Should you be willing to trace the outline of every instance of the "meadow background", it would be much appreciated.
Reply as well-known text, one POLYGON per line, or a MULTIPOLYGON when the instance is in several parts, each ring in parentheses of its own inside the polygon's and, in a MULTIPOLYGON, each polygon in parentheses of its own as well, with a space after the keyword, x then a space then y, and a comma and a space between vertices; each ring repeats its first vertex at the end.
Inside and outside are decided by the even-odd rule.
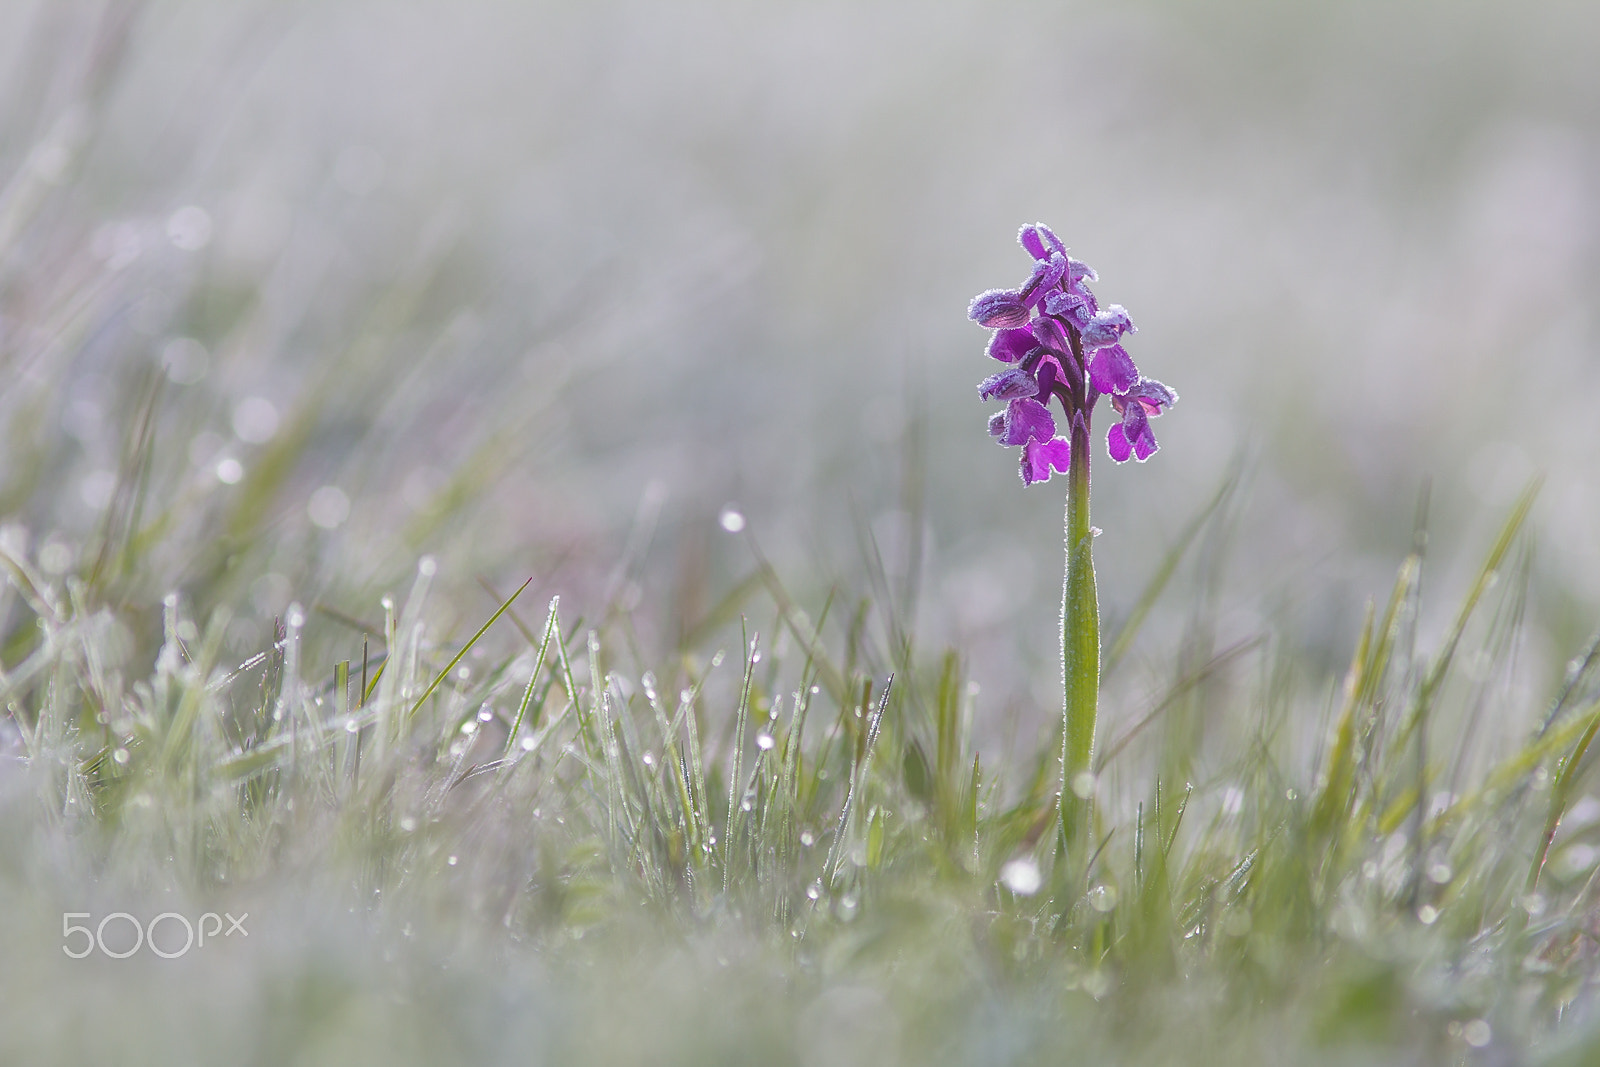
MULTIPOLYGON (((151 669, 169 591, 201 625, 226 604, 219 656, 238 663, 265 647, 292 602, 308 613, 306 676, 324 676, 382 629, 382 596, 404 599, 424 555, 436 560, 432 630, 458 647, 525 578, 529 627, 556 593, 565 619, 622 621, 638 661, 738 644, 738 612, 715 609, 763 558, 807 611, 868 596, 867 640, 890 663, 899 632, 964 659, 974 750, 1021 781, 1057 716, 1061 493, 1019 484, 1013 458, 983 434, 984 333, 963 318, 971 295, 1024 277, 1016 226, 1042 219, 1101 274, 1098 293, 1135 316, 1134 359, 1183 398, 1156 426, 1163 450, 1145 466, 1095 466, 1101 602, 1111 624, 1127 618, 1162 556, 1225 485, 1227 502, 1107 683, 1100 736, 1120 736, 1172 684, 1176 663, 1265 636, 1274 655, 1228 662, 1192 732, 1195 784, 1210 787, 1252 728, 1247 684, 1285 662, 1297 725, 1286 766, 1307 777, 1368 601, 1386 598, 1426 491, 1431 554, 1417 641, 1437 644, 1507 508, 1535 474, 1545 479, 1528 523, 1509 655, 1471 719, 1463 775, 1524 737, 1598 618, 1600 422, 1585 411, 1600 384, 1595 307, 1600 254, 1600 10, 1582 3, 1125 4, 17 3, 0 8, 0 512, 8 550, 57 580, 80 575, 120 614, 106 648, 131 679, 151 669)), ((56 837, 15 851, 4 961, 8 1025, 72 1060, 48 1034, 160 1019, 164 995, 128 999, 129 971, 56 972, 54 914, 82 859, 56 837)), ((258 887, 269 962, 169 975, 173 996, 211 995, 217 1032, 184 1037, 200 1049, 254 1012, 262 970, 293 971, 319 941, 383 958, 338 902, 308 900, 258 887)), ((551 1018, 545 973, 457 984, 439 1018, 551 1018)), ((915 1045, 867 1021, 856 1052, 805 1053, 806 1062, 890 1061, 915 1045)), ((442 958, 539 968, 442 924, 442 958)), ((8 672, 30 651, 31 615, 11 596, 0 616, 8 672)), ((395 1008, 375 993, 328 1031, 341 1040, 395 1008)), ((328 964, 353 988, 386 988, 382 962, 328 964)), ((780 1000, 787 978, 754 965, 753 985, 780 1000)), ((972 1056, 1005 1062, 1000 1024, 972 1056)), ((164 892, 155 870, 107 882, 164 892)), ((17 731, 0 724, 0 748, 21 755, 17 731)), ((770 607, 749 607, 751 628, 770 629, 770 607)), ((174 1006, 166 1041, 195 1019, 174 1006)), ((1129 770, 1126 797, 1150 784, 1129 770)))

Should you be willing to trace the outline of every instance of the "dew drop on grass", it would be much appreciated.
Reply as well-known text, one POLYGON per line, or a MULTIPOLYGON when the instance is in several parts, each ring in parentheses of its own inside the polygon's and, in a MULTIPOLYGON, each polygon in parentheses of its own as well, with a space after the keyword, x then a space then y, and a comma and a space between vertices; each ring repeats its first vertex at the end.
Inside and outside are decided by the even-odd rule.
POLYGON ((1427 874, 1430 881, 1440 885, 1448 883, 1453 876, 1453 870, 1448 864, 1441 862, 1435 862, 1428 867, 1427 874))
POLYGON ((417 826, 415 818, 408 816, 404 816, 399 821, 400 830, 407 833, 413 832, 417 826))
POLYGON ((1417 909, 1417 919, 1424 925, 1432 925, 1439 917, 1439 913, 1437 909, 1430 905, 1423 905, 1417 909))
POLYGON ((763 732, 758 734, 755 739, 755 743, 760 750, 765 751, 771 750, 775 745, 775 738, 770 734, 763 732))
POLYGON ((745 527, 746 523, 744 515, 730 504, 723 508, 719 516, 719 524, 724 531, 731 533, 740 533, 745 527))
POLYGON ((806 897, 814 902, 820 898, 822 891, 822 887, 820 879, 810 884, 806 890, 806 897))
POLYGON ((462 723, 460 728, 460 732, 465 735, 472 735, 478 728, 478 723, 474 720, 469 720, 462 723))
POLYGON ((125 748, 118 747, 114 752, 113 757, 114 761, 120 765, 126 765, 130 759, 129 751, 125 748))
POLYGON ((858 898, 854 892, 848 892, 838 899, 838 915, 843 920, 848 921, 854 918, 859 904, 858 898))
POLYGON ((534 749, 536 742, 532 736, 526 736, 521 739, 520 744, 521 749, 525 752, 530 752, 534 749))
POLYGON ((799 837, 800 844, 804 847, 811 847, 815 842, 815 838, 810 830, 803 830, 799 837))
POLYGON ((653 767, 655 764, 655 757, 653 752, 647 751, 642 755, 642 762, 648 767, 653 767))
POLYGON ((358 722, 354 717, 346 718, 345 725, 345 730, 349 733, 353 734, 358 732, 360 728, 358 722))
POLYGON ((477 717, 480 722, 490 722, 494 717, 495 711, 487 704, 480 708, 477 717))
POLYGON ((437 560, 432 555, 426 555, 420 558, 418 566, 418 571, 420 575, 427 577, 433 576, 437 571, 437 560))
POLYGON ((1041 873, 1036 862, 1030 857, 1020 857, 1007 862, 1001 869, 999 875, 1001 883, 1013 893, 1022 896, 1031 896, 1040 889, 1042 882, 1041 873))
POLYGON ((1076 775, 1072 781, 1072 793, 1080 799, 1087 800, 1093 796, 1096 784, 1095 776, 1091 772, 1083 771, 1076 775))
POLYGON ((1087 894, 1088 902, 1094 910, 1104 913, 1112 911, 1117 904, 1118 896, 1116 889, 1109 885, 1102 884, 1094 887, 1087 894))
POLYGON ((447 860, 447 864, 452 867, 457 865, 458 861, 458 857, 453 854, 448 856, 447 860))
POLYGON ((1461 1026, 1461 1035, 1464 1041, 1469 1045, 1475 1048, 1482 1048, 1488 1045, 1492 1038, 1492 1031, 1490 1026, 1484 1019, 1475 1019, 1461 1026))

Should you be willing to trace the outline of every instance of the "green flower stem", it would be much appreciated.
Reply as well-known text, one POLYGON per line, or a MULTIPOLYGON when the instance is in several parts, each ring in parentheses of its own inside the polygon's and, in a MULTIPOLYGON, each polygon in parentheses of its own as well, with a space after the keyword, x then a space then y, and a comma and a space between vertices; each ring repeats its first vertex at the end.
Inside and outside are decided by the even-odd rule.
POLYGON ((1099 612, 1093 564, 1093 533, 1090 522, 1089 432, 1083 420, 1077 420, 1071 435, 1071 456, 1065 520, 1066 561, 1062 610, 1062 661, 1064 692, 1063 768, 1061 813, 1064 836, 1069 844, 1083 840, 1089 804, 1077 794, 1082 790, 1079 777, 1092 772, 1100 674, 1099 612))

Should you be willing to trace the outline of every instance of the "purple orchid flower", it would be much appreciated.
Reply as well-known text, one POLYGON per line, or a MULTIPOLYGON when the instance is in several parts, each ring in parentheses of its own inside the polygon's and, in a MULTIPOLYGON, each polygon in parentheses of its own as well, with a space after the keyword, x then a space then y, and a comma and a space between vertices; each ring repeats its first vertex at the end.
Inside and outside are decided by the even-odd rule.
POLYGON ((1107 448, 1113 461, 1145 460, 1159 449, 1148 422, 1176 402, 1177 394, 1161 383, 1142 376, 1122 341, 1137 330, 1125 308, 1114 303, 1102 309, 1088 285, 1099 277, 1088 265, 1070 257, 1063 242, 1047 225, 1037 223, 1021 227, 1017 240, 1034 261, 1029 277, 1019 288, 986 290, 971 302, 968 318, 994 330, 986 354, 1007 366, 978 385, 981 399, 1005 401, 1006 407, 989 420, 989 433, 1005 446, 1022 448, 1020 472, 1025 485, 1047 480, 1054 473, 1066 473, 1076 450, 1087 449, 1090 419, 1099 397, 1106 395, 1120 420, 1108 429, 1107 448), (1052 402, 1059 402, 1071 433, 1057 437, 1052 402))
POLYGON ((1123 395, 1112 397, 1112 405, 1121 417, 1121 421, 1112 425, 1108 431, 1107 444, 1109 455, 1117 463, 1124 463, 1132 456, 1142 463, 1159 449, 1148 420, 1155 417, 1177 400, 1177 393, 1154 379, 1142 378, 1123 395))

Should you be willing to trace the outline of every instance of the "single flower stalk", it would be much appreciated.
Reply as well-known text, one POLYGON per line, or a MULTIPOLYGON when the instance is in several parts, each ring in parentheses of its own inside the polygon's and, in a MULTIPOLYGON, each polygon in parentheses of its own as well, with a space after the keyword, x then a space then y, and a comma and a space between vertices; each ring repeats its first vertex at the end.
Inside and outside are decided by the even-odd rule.
POLYGON ((1177 394, 1162 383, 1142 376, 1122 342, 1136 330, 1126 310, 1115 303, 1102 309, 1087 283, 1099 280, 1092 268, 1068 256, 1065 246, 1047 226, 1040 223, 1022 227, 1018 241, 1036 262, 1028 279, 1020 288, 990 290, 973 299, 968 318, 993 330, 987 355, 1007 366, 978 385, 981 399, 1005 401, 1005 407, 989 419, 989 434, 1004 446, 1020 448, 1020 474, 1025 486, 1047 481, 1054 474, 1066 475, 1065 566, 1061 627, 1064 710, 1061 820, 1067 842, 1080 841, 1093 785, 1092 772, 1100 674, 1099 614, 1092 553, 1094 530, 1089 521, 1091 429, 1095 404, 1104 395, 1118 419, 1107 428, 1107 452, 1114 462, 1145 461, 1159 449, 1149 422, 1177 401, 1177 394))

